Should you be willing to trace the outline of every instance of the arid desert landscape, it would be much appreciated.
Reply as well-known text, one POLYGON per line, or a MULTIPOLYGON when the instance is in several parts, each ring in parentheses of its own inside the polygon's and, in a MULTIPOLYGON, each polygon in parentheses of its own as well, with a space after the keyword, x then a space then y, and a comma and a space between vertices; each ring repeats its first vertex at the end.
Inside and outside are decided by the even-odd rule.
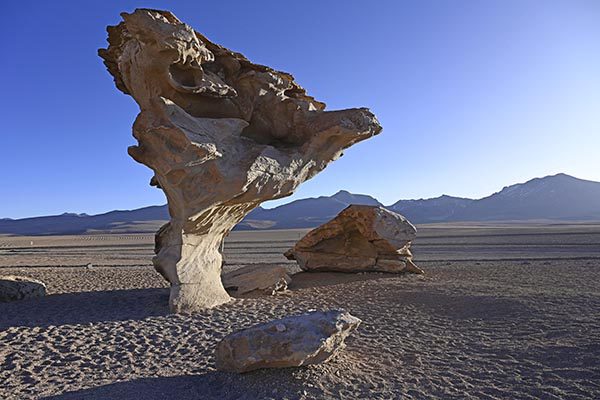
POLYGON ((600 399, 600 122, 600 1, 524 2, 381 1, 377 2, 224 2, 172 1, 62 2, 9 2, 3 8, 1 74, 4 88, 0 172, 0 400, 54 399, 129 400, 311 400, 406 399, 575 400, 600 399))
POLYGON ((422 224, 412 247, 416 263, 426 271, 426 275, 370 273, 356 274, 303 272, 282 256, 307 230, 232 232, 225 242, 225 272, 249 264, 282 264, 288 267, 293 279, 289 290, 274 296, 247 296, 209 310, 187 315, 170 314, 167 303, 168 283, 152 268, 153 235, 109 235, 0 237, 0 272, 38 278, 47 284, 47 297, 0 304, 0 399, 50 398, 55 399, 359 399, 433 398, 522 399, 592 399, 600 396, 600 224, 422 224), (347 340, 347 348, 328 363, 299 368, 260 370, 243 374, 216 371, 214 364, 214 345, 228 333, 260 322, 308 311, 341 307, 364 321, 347 340))

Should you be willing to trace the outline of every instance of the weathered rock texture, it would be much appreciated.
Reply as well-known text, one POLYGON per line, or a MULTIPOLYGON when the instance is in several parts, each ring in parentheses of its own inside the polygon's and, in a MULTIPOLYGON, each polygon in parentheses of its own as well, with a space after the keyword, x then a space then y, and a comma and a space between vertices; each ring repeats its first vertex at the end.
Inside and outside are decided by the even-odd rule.
POLYGON ((227 336, 218 344, 215 352, 217 368, 221 370, 233 371, 241 373, 263 368, 273 368, 294 367, 325 362, 345 347, 344 341, 349 334, 360 325, 361 320, 341 310, 332 310, 324 312, 317 311, 301 315, 289 317, 254 326, 250 328, 235 332, 227 336))
POLYGON ((256 291, 260 291, 264 293, 273 295, 277 292, 286 290, 292 278, 288 275, 287 270, 284 266, 276 265, 259 265, 249 265, 227 273, 222 276, 223 287, 228 290, 236 294, 244 294, 256 291))
POLYGON ((0 302, 4 302, 29 299, 31 298, 42 297, 46 295, 46 285, 42 282, 32 278, 26 277, 8 275, 10 276, 0 276, 0 302))
POLYGON ((302 270, 311 271, 360 272, 367 271, 424 273, 421 269, 414 265, 410 248, 411 241, 416 237, 416 228, 403 216, 377 206, 351 205, 345 209, 332 220, 309 232, 291 249, 286 252, 285 256, 289 259, 297 261, 302 270))
POLYGON ((108 48, 98 50, 118 88, 135 99, 141 110, 134 124, 133 133, 139 144, 129 148, 129 155, 155 171, 151 183, 163 189, 167 197, 171 219, 156 235, 154 266, 172 284, 170 306, 174 312, 191 311, 220 304, 230 300, 220 281, 221 255, 219 245, 224 236, 250 211, 264 201, 290 195, 298 185, 316 174, 341 155, 343 149, 380 132, 381 128, 373 114, 365 108, 326 112, 324 104, 307 95, 290 74, 252 63, 242 55, 215 44, 167 11, 139 9, 130 14, 122 13, 123 21, 116 26, 108 27, 108 48))

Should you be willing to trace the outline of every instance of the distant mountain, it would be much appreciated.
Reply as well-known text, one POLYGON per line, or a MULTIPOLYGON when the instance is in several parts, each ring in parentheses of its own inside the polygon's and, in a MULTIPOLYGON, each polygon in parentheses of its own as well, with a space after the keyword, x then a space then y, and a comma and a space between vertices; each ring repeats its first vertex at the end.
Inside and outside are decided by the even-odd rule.
POLYGON ((556 175, 533 179, 524 183, 508 186, 490 196, 474 201, 467 207, 457 212, 451 219, 456 220, 491 221, 496 220, 526 220, 539 219, 562 220, 600 220, 600 183, 576 178, 565 174, 556 175))
POLYGON ((96 215, 65 213, 60 215, 37 217, 21 219, 6 219, 0 220, 0 234, 21 235, 58 235, 79 234, 100 232, 121 233, 155 232, 169 218, 167 205, 146 207, 134 210, 118 210, 96 215))
POLYGON ((350 204, 371 205, 381 206, 382 204, 372 197, 367 195, 355 194, 342 190, 329 197, 323 196, 316 198, 310 198, 294 201, 284 205, 271 209, 258 208, 253 210, 235 229, 279 229, 302 228, 314 227, 330 220, 350 204))
MULTIPOLYGON (((562 173, 506 187, 490 196, 476 200, 443 195, 432 199, 400 200, 386 208, 404 215, 413 223, 463 221, 555 220, 559 221, 576 220, 600 220, 600 183, 576 178, 562 173)), ((128 211, 113 211, 99 215, 71 214, 20 219, 0 219, 0 234, 23 235, 75 234, 90 233, 133 233, 154 232, 169 219, 167 205, 147 207, 128 211)), ((381 205, 374 197, 341 191, 333 195, 297 200, 272 209, 256 208, 235 228, 244 230, 255 229, 278 229, 315 227, 329 220, 350 204, 381 205)))
POLYGON ((407 200, 401 200, 386 208, 403 215, 411 221, 417 223, 442 222, 452 220, 463 213, 465 209, 477 201, 470 199, 443 195, 439 197, 429 199, 407 200))

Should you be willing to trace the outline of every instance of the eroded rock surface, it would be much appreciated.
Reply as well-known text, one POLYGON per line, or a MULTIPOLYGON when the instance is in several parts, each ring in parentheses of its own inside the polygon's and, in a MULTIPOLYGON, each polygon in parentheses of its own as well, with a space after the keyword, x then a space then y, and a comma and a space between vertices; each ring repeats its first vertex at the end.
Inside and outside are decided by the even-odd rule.
POLYGON ((240 372, 241 373, 263 368, 274 368, 295 367, 325 362, 345 347, 344 341, 352 331, 358 327, 361 320, 342 310, 331 310, 326 312, 317 311, 272 321, 235 332, 225 337, 217 346, 215 353, 217 368, 221 370, 240 372))
POLYGON ((265 265, 259 264, 257 265, 249 265, 227 273, 222 275, 222 281, 225 288, 235 294, 244 294, 257 291, 272 295, 280 291, 285 291, 292 279, 289 275, 285 266, 277 265, 265 265))
POLYGON ((8 276, 0 276, 0 302, 4 302, 22 300, 39 297, 42 297, 46 295, 46 285, 40 281, 32 278, 19 276, 10 275, 8 276))
POLYGON ((374 271, 395 273, 402 272, 424 273, 412 261, 412 255, 410 251, 410 243, 416 236, 416 229, 407 219, 400 215, 378 206, 352 205, 345 209, 332 220, 316 228, 308 233, 291 249, 286 252, 285 256, 289 259, 297 261, 301 269, 309 271, 358 272, 370 272, 374 271))
POLYGON ((290 74, 252 63, 242 55, 215 44, 167 11, 139 9, 132 13, 122 13, 123 21, 108 28, 108 48, 98 50, 118 88, 135 99, 141 110, 134 124, 133 133, 139 144, 129 148, 129 154, 137 161, 150 167, 155 173, 150 183, 163 189, 167 197, 171 219, 156 235, 154 266, 171 284, 170 308, 175 312, 188 312, 224 303, 230 299, 220 280, 221 256, 219 245, 224 237, 245 215, 264 201, 290 195, 298 185, 316 174, 341 155, 343 149, 379 133, 381 128, 373 114, 364 108, 324 112, 325 105, 306 94, 290 74))

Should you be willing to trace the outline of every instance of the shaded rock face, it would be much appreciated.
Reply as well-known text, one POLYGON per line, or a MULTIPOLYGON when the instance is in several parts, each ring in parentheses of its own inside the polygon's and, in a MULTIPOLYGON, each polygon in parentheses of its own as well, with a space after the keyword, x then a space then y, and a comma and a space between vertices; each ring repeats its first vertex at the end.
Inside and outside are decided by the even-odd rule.
POLYGON ((217 368, 221 370, 232 371, 241 373, 263 368, 274 368, 295 367, 325 362, 345 347, 344 341, 352 331, 358 327, 361 320, 341 310, 333 310, 324 312, 318 311, 296 316, 289 317, 254 326, 250 328, 235 332, 227 336, 218 344, 215 352, 217 368))
POLYGON ((46 285, 42 282, 29 277, 13 276, 2 276, 0 279, 0 302, 5 302, 29 299, 32 298, 42 297, 46 295, 46 285))
POLYGON ((156 235, 154 266, 171 284, 170 308, 175 312, 187 312, 218 305, 230 299, 220 281, 221 255, 218 248, 224 236, 248 213, 263 201, 291 195, 298 185, 316 174, 341 155, 343 149, 379 133, 381 129, 375 116, 365 108, 336 111, 324 111, 326 105, 308 96, 290 74, 252 63, 242 55, 215 44, 167 11, 139 9, 130 14, 122 12, 123 22, 108 28, 108 48, 98 50, 118 88, 135 99, 141 110, 133 126, 133 134, 139 144, 129 148, 129 154, 137 161, 150 167, 155 173, 150 183, 163 189, 168 201, 170 220, 156 235))
POLYGON ((276 265, 249 265, 227 273, 222 276, 223 287, 235 294, 244 294, 256 291, 260 291, 264 293, 273 295, 277 292, 286 290, 292 279, 288 274, 287 270, 284 266, 276 265))
POLYGON ((410 243, 416 236, 416 228, 402 216, 378 206, 352 205, 345 209, 332 220, 311 231, 300 240, 294 247, 286 252, 285 256, 289 259, 297 261, 301 269, 308 271, 363 272, 377 271, 382 272, 405 272, 424 273, 412 261, 412 255, 410 251, 410 243))

